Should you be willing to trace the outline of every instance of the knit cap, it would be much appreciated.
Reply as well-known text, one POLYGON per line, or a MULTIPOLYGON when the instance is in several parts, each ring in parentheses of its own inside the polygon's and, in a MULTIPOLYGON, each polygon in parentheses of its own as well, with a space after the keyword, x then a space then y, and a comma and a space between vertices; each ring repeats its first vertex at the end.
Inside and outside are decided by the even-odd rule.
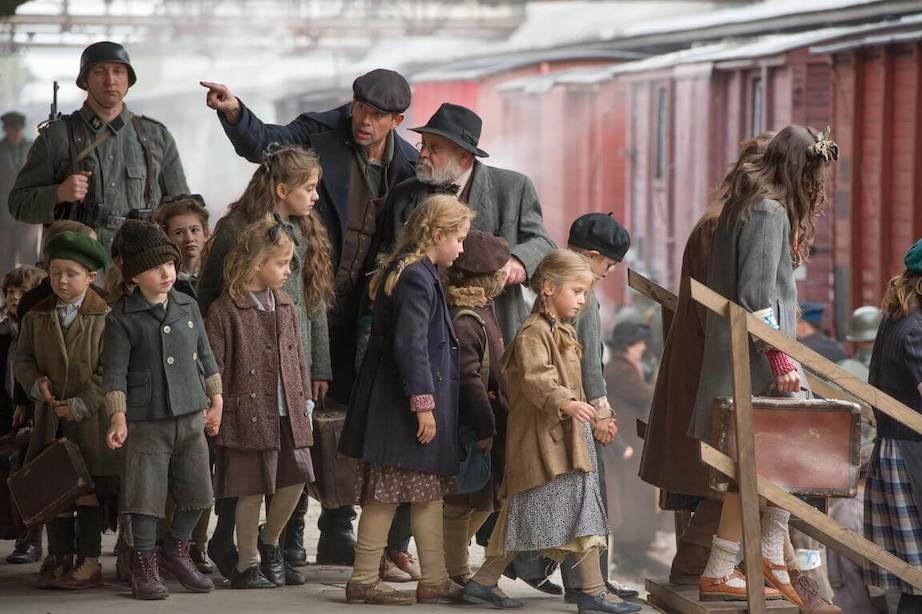
POLYGON ((920 239, 908 250, 905 256, 904 261, 906 267, 911 273, 918 274, 922 274, 922 239, 920 239))
POLYGON ((60 259, 78 262, 92 272, 104 267, 106 262, 106 251, 98 241, 89 236, 71 231, 64 231, 51 238, 46 247, 48 260, 60 259))
POLYGON ((180 251, 170 240, 160 226, 154 223, 135 220, 126 220, 114 237, 113 243, 119 246, 118 252, 122 259, 122 272, 126 281, 150 269, 155 268, 167 262, 174 261, 178 269, 182 260, 180 251))

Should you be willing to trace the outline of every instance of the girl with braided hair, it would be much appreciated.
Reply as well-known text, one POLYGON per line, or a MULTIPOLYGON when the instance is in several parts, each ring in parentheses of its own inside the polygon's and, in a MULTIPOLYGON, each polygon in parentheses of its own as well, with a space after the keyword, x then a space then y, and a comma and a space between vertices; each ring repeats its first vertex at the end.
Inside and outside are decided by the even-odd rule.
POLYGON ((363 509, 359 523, 353 575, 346 587, 346 598, 349 603, 388 604, 430 603, 461 600, 460 587, 454 586, 447 573, 443 548, 442 498, 448 493, 459 470, 458 427, 459 349, 440 281, 439 269, 449 268, 462 251, 474 213, 454 196, 436 195, 425 201, 412 213, 400 243, 370 283, 374 301, 372 332, 343 429, 340 452, 364 462, 356 486, 363 509), (411 526, 417 544, 422 575, 415 593, 395 590, 379 582, 379 567, 396 507, 402 503, 411 503, 411 526))

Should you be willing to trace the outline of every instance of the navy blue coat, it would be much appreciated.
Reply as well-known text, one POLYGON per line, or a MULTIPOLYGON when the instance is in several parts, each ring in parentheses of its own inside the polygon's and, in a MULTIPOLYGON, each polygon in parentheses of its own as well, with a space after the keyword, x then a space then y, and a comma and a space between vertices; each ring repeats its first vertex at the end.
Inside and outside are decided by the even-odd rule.
POLYGON ((354 389, 341 440, 340 451, 348 456, 369 462, 442 475, 457 475, 459 470, 458 421, 458 402, 460 373, 458 345, 435 265, 425 258, 405 268, 389 297, 379 288, 374 307, 374 321, 370 342, 354 389), (432 394, 435 399, 436 438, 424 446, 417 441, 418 421, 410 406, 410 395, 432 394))
MULTIPOLYGON (((265 124, 241 102, 241 115, 236 125, 229 125, 223 113, 217 113, 225 132, 239 155, 258 164, 260 155, 270 142, 299 145, 313 149, 320 157, 323 173, 318 191, 320 197, 315 208, 323 221, 333 246, 334 266, 338 265, 347 223, 350 200, 350 170, 353 164, 353 150, 351 124, 351 102, 331 110, 317 113, 303 113, 286 125, 265 124)), ((414 147, 394 132, 394 157, 388 167, 387 181, 388 191, 403 180, 415 175, 415 165, 418 155, 414 147)))

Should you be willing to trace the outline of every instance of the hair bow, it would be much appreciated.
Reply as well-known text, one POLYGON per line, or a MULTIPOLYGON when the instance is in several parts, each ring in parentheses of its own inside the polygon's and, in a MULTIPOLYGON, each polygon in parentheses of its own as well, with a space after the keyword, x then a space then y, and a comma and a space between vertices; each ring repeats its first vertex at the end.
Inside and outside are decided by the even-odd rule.
POLYGON ((278 153, 284 149, 283 145, 277 142, 270 142, 260 154, 260 166, 269 172, 272 158, 278 153))
POLYGON ((273 243, 278 243, 279 233, 283 230, 287 233, 292 242, 296 242, 294 230, 294 226, 290 223, 282 219, 278 213, 273 213, 273 218, 275 223, 268 231, 269 240, 273 243))
POLYGON ((839 146, 833 141, 829 139, 830 133, 830 128, 828 125, 825 130, 821 131, 817 136, 817 141, 807 148, 809 157, 822 157, 826 163, 838 159, 839 151, 839 146))

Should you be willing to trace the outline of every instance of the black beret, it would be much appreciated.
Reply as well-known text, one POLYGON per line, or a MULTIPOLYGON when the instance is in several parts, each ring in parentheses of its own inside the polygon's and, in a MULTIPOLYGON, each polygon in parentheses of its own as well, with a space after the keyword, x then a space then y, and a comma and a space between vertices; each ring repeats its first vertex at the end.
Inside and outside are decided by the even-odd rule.
POLYGON ((14 111, 10 111, 0 116, 0 122, 5 125, 10 125, 16 127, 24 127, 26 118, 26 116, 21 113, 14 111))
POLYGON ((630 237, 627 231, 611 214, 595 213, 590 213, 581 216, 571 224, 568 242, 570 246, 597 251, 603 255, 617 261, 621 261, 630 247, 630 237))
POLYGON ((462 272, 472 274, 492 274, 497 272, 509 261, 510 251, 508 244, 504 239, 482 231, 471 229, 463 243, 463 253, 453 262, 453 268, 462 272))
POLYGON ((411 95, 410 86, 404 77, 397 72, 385 69, 376 69, 357 78, 353 84, 353 93, 355 99, 368 105, 381 112, 396 113, 404 113, 410 105, 411 95))

